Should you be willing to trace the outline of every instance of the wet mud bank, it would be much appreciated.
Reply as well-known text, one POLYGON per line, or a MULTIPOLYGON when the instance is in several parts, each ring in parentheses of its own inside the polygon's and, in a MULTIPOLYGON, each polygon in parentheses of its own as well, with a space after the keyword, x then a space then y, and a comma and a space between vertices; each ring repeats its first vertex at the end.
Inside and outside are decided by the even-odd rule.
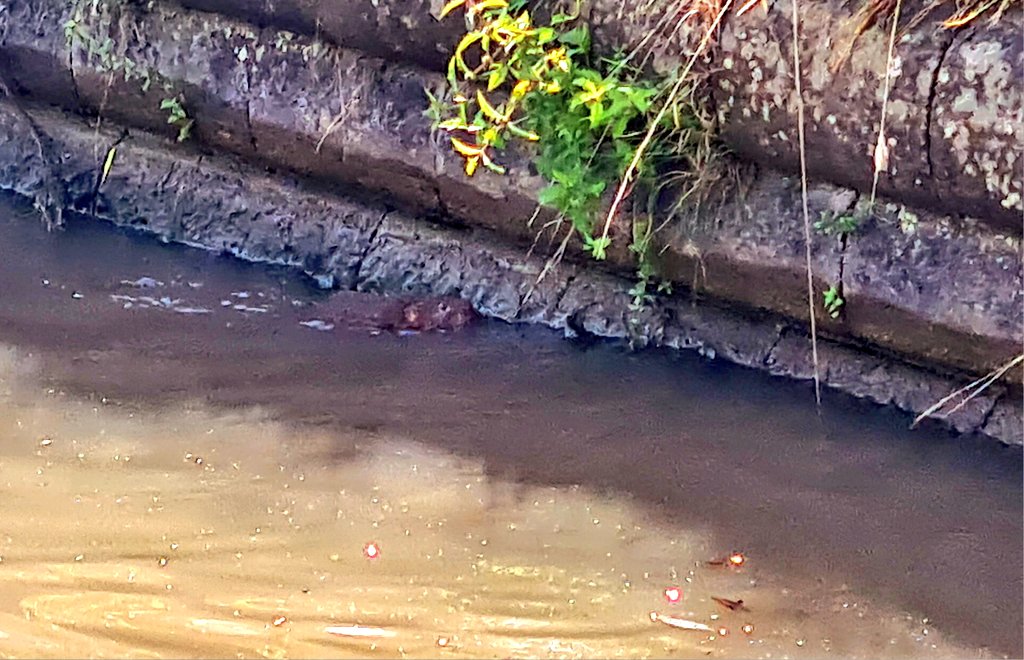
MULTIPOLYGON (((62 26, 76 14, 75 5, 48 0, 16 0, 0 18, 4 23, 0 53, 11 90, 29 102, 47 103, 173 138, 179 133, 159 107, 164 97, 179 95, 193 124, 189 141, 209 152, 230 152, 262 165, 307 177, 350 196, 367 196, 412 215, 491 231, 511 245, 529 245, 546 216, 529 226, 541 180, 532 175, 526 154, 506 154, 509 177, 463 176, 460 160, 429 129, 422 89, 443 86, 432 55, 450 40, 449 28, 433 20, 423 3, 381 3, 377 6, 208 4, 199 8, 239 14, 243 5, 252 11, 250 24, 214 14, 158 4, 147 11, 132 5, 101 5, 81 26, 96 47, 70 46, 62 26), (293 16, 292 29, 308 32, 309 23, 323 27, 313 38, 279 29, 284 15, 293 16), (384 31, 392 35, 363 50, 366 41, 384 31), (397 46, 417 44, 420 60, 397 46), (128 61, 134 74, 121 75, 128 61), (151 84, 140 84, 140 70, 151 84)), ((812 272, 819 291, 837 284, 846 302, 841 319, 822 318, 825 333, 841 341, 899 355, 911 362, 979 375, 990 372, 1021 351, 1024 302, 1019 223, 1006 230, 988 214, 975 219, 911 209, 892 202, 872 225, 844 240, 815 235, 812 272)), ((802 227, 796 182, 782 174, 768 170, 748 173, 738 193, 694 222, 672 226, 661 235, 664 275, 679 286, 731 306, 747 307, 803 323, 807 321, 802 227)), ((817 183, 811 190, 811 214, 850 212, 860 199, 858 190, 817 183)), ((633 257, 620 237, 608 261, 615 274, 633 273, 633 257)), ((645 17, 634 15, 619 25, 626 43, 645 17)), ((606 43, 613 38, 597 4, 592 19, 606 43)), ((831 144, 810 151, 845 158, 831 144)), ((1001 105, 978 116, 1006 117, 1001 105)), ((1005 382, 1020 384, 1019 374, 1010 374, 1005 382)), ((767 159, 783 162, 781 153, 771 152, 767 159)), ((1012 162, 1016 151, 1002 150, 1012 162)))
MULTIPOLYGON (((184 147, 173 147, 160 137, 110 126, 97 129, 57 111, 30 110, 0 103, 0 187, 31 199, 55 187, 64 193, 63 206, 113 223, 152 232, 168 240, 228 253, 253 261, 282 264, 300 269, 328 287, 393 294, 457 296, 470 301, 479 312, 510 322, 538 323, 573 333, 631 340, 635 343, 698 351, 704 355, 798 379, 810 378, 810 346, 799 322, 751 308, 729 308, 684 296, 663 300, 637 313, 630 311, 632 281, 566 261, 536 285, 546 260, 510 243, 501 233, 481 226, 455 230, 416 218, 403 211, 310 188, 305 179, 266 174, 239 159, 201 154, 184 147), (110 146, 117 143, 115 163, 104 180, 101 167, 110 146), (57 155, 56 168, 45 154, 57 155)), ((825 385, 879 403, 918 413, 965 382, 965 375, 917 367, 881 352, 825 339, 819 347, 825 385)), ((1011 386, 997 385, 944 421, 961 432, 977 432, 1011 444, 1021 444, 1019 395, 1011 386)))

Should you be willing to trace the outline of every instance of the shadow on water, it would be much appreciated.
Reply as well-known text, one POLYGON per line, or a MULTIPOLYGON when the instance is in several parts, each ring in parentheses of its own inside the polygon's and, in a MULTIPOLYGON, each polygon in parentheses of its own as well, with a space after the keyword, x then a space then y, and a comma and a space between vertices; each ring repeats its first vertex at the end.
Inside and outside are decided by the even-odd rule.
MULTIPOLYGON (((965 644, 1019 657, 1023 652, 1021 450, 932 430, 907 431, 908 416, 828 393, 819 418, 809 387, 689 354, 633 353, 603 343, 583 350, 543 329, 488 323, 460 334, 405 337, 317 331, 299 325, 306 311, 296 303, 323 296, 280 268, 254 266, 83 223, 58 236, 46 236, 30 218, 0 210, 0 341, 32 353, 48 382, 77 396, 131 409, 157 406, 165 411, 196 400, 215 410, 265 409, 277 421, 342 434, 357 433, 369 443, 397 436, 479 461, 486 476, 524 488, 574 485, 633 503, 662 524, 706 534, 718 544, 706 551, 721 554, 740 548, 767 571, 806 593, 857 594, 930 619, 932 626, 965 644), (145 276, 164 283, 152 292, 120 284, 145 276)), ((351 446, 343 446, 335 460, 351 460, 351 446)))

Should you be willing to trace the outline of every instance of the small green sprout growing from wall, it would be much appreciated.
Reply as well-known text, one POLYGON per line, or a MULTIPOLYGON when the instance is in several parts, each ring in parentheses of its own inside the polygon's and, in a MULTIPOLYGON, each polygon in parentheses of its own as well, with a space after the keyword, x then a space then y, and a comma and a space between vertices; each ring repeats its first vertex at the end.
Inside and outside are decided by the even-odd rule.
MULTIPOLYGON (((72 18, 64 23, 63 28, 65 39, 69 48, 80 47, 86 55, 89 61, 94 62, 99 70, 112 74, 122 75, 125 82, 137 81, 143 93, 147 93, 158 76, 147 67, 122 54, 118 54, 115 49, 116 43, 109 37, 99 39, 91 31, 85 17, 87 4, 81 2, 76 5, 72 18)), ((177 96, 170 96, 161 100, 160 109, 169 112, 168 123, 178 127, 177 141, 182 142, 190 136, 194 120, 188 117, 181 99, 177 96)), ((102 7, 97 3, 93 3, 87 7, 94 15, 98 15, 102 7)), ((162 86, 165 92, 172 93, 172 86, 165 81, 162 86)))
POLYGON ((843 237, 853 234, 859 227, 861 223, 861 217, 857 214, 853 213, 849 214, 840 214, 830 211, 824 211, 821 215, 819 220, 814 224, 814 228, 820 233, 827 236, 836 236, 843 237))
POLYGON ((166 98, 161 101, 160 109, 168 111, 169 115, 167 123, 176 126, 179 130, 177 141, 182 142, 189 137, 194 121, 189 118, 180 100, 176 97, 166 98))
POLYGON ((838 319, 845 304, 837 285, 832 284, 823 294, 824 309, 832 319, 838 319))

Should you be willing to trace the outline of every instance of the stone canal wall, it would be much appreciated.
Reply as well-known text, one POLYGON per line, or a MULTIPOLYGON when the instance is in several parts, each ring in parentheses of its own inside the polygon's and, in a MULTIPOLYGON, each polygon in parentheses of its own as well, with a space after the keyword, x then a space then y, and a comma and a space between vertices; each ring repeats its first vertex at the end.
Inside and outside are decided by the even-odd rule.
MULTIPOLYGON (((462 295, 491 316, 700 351, 793 378, 810 378, 800 185, 793 177, 793 101, 779 81, 787 76, 778 42, 765 40, 788 23, 784 15, 726 21, 715 58, 724 65, 708 75, 725 142, 750 162, 770 163, 777 168, 743 167, 740 187, 699 222, 669 226, 663 233, 663 270, 678 292, 634 316, 628 307, 632 256, 621 245, 600 268, 573 245, 565 262, 534 288, 550 245, 544 240, 528 253, 537 231, 529 225, 541 184, 524 153, 505 154, 510 175, 464 177, 460 162, 428 127, 423 90, 444 85, 440 71, 460 26, 434 20, 437 7, 421 0, 301 3, 217 0, 100 6, 88 28, 107 55, 69 44, 64 28, 76 10, 58 0, 13 0, 0 9, 0 64, 9 97, 1 112, 0 187, 167 237, 254 259, 294 264, 324 282, 347 288, 462 295), (184 100, 194 127, 182 145, 160 105, 171 89, 184 100), (147 86, 110 64, 127 61, 153 79, 147 86), (101 183, 102 160, 116 142, 116 165, 101 183)), ((846 303, 841 319, 823 319, 822 370, 825 383, 853 394, 919 412, 956 386, 998 367, 1023 350, 1020 221, 1020 44, 1002 25, 991 27, 944 33, 935 43, 912 31, 893 94, 892 169, 880 183, 886 197, 877 216, 848 239, 814 236, 812 273, 818 290, 842 281, 846 303)), ((860 52, 878 48, 879 29, 863 34, 844 69, 807 61, 812 215, 851 210, 866 190, 872 130, 861 130, 877 110, 878 61, 860 52)), ((1021 443, 1020 372, 1013 372, 948 420, 953 427, 1021 443)), ((630 43, 663 22, 657 13, 616 12, 610 4, 594 1, 590 17, 599 47, 630 43)), ((677 53, 660 53, 663 60, 683 53, 693 36, 679 33, 677 53)), ((812 3, 810 11, 824 20, 830 3, 812 3)))

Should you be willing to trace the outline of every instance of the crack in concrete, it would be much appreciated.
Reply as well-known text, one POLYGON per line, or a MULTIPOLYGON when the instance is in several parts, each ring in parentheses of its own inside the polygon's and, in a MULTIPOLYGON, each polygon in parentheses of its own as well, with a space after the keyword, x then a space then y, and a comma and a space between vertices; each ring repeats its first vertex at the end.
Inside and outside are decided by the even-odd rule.
POLYGON ((987 426, 995 411, 998 406, 999 402, 1009 395, 1005 391, 990 400, 991 404, 987 410, 986 410, 978 424, 973 428, 974 432, 983 433, 983 429, 987 426))
POLYGON ((168 170, 166 174, 162 178, 158 184, 157 189, 162 193, 165 189, 171 178, 177 170, 178 166, 177 162, 172 161, 168 170))
POLYGON ((578 276, 574 273, 566 277, 565 285, 557 295, 552 308, 556 312, 561 306, 563 300, 574 283, 577 277, 578 276))
POLYGON ((778 326, 775 338, 772 343, 767 349, 761 364, 765 366, 769 366, 774 352, 786 334, 792 330, 791 326, 783 324, 778 326))
POLYGON ((387 218, 392 212, 385 210, 381 215, 378 221, 371 230, 366 246, 350 270, 351 280, 349 290, 358 291, 361 283, 365 282, 366 278, 363 274, 363 268, 367 259, 374 248, 381 230, 387 218))
POLYGON ((74 65, 74 48, 69 46, 68 53, 67 64, 71 82, 72 94, 75 100, 75 105, 77 108, 81 108, 82 104, 79 87, 74 65))
POLYGON ((254 131, 251 119, 251 100, 247 98, 245 104, 245 121, 247 132, 248 130, 249 143, 255 155, 259 155, 259 149, 255 131, 254 131))
POLYGON ((934 164, 932 156, 932 130, 934 118, 934 108, 939 82, 939 75, 946 58, 954 43, 960 30, 954 30, 948 41, 942 48, 936 66, 932 72, 925 112, 925 124, 924 147, 929 177, 934 177, 934 164))

